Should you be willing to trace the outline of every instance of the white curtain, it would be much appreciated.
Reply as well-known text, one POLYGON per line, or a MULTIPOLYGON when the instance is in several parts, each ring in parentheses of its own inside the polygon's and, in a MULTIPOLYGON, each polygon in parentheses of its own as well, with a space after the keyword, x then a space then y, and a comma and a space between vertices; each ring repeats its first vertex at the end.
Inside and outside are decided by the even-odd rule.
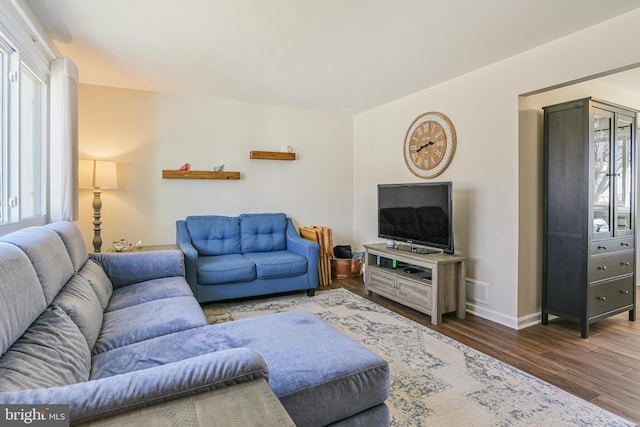
POLYGON ((62 220, 78 220, 78 214, 78 74, 78 70, 75 64, 68 58, 58 58, 51 62, 50 85, 50 134, 49 168, 50 216, 51 221, 62 220))

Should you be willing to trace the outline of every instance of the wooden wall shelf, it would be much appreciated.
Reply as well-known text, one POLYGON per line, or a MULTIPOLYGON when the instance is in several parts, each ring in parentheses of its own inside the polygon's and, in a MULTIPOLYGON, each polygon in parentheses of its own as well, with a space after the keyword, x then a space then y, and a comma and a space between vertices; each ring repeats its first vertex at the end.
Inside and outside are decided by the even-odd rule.
POLYGON ((296 154, 289 152, 283 152, 261 151, 250 151, 250 159, 254 159, 277 160, 296 160, 296 154))
POLYGON ((236 180, 240 179, 240 172, 232 172, 222 171, 218 172, 214 171, 180 170, 162 170, 162 178, 169 179, 217 179, 236 180))

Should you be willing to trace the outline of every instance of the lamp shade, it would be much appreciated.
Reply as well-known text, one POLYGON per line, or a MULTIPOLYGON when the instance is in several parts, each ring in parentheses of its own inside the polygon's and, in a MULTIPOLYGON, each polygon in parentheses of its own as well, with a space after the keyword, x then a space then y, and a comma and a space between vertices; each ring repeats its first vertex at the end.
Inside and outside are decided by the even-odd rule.
POLYGON ((79 188, 86 188, 117 189, 117 171, 116 162, 112 161, 94 160, 79 160, 79 188))

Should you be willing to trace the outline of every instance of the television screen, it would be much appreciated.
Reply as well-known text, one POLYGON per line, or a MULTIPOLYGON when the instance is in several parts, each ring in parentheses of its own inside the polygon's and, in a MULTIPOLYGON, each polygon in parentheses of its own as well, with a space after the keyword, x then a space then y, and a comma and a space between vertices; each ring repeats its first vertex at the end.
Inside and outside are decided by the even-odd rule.
POLYGON ((428 183, 400 184, 378 184, 378 237, 439 249, 448 254, 454 254, 452 224, 452 182, 432 182, 428 183))

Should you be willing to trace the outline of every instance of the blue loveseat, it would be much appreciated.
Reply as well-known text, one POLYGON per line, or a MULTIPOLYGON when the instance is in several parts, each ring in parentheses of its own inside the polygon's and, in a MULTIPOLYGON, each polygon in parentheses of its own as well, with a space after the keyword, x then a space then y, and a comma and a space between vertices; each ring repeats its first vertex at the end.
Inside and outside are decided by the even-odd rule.
POLYGON ((71 425, 101 419, 119 426, 117 418, 142 408, 179 404, 182 398, 209 396, 244 382, 266 380, 297 426, 384 426, 389 424, 389 412, 384 402, 389 393, 389 369, 385 361, 316 316, 305 312, 278 313, 209 326, 184 277, 183 255, 179 250, 153 252, 88 254, 80 231, 73 223, 62 221, 43 226, 29 228, 0 237, 0 405, 69 404, 71 425))
POLYGON ((186 279, 198 301, 203 302, 222 300, 292 291, 306 290, 309 296, 313 296, 319 282, 318 275, 319 247, 317 243, 301 238, 296 231, 291 219, 282 213, 253 213, 232 217, 212 215, 192 216, 176 221, 176 242, 184 254, 185 259, 186 279))

